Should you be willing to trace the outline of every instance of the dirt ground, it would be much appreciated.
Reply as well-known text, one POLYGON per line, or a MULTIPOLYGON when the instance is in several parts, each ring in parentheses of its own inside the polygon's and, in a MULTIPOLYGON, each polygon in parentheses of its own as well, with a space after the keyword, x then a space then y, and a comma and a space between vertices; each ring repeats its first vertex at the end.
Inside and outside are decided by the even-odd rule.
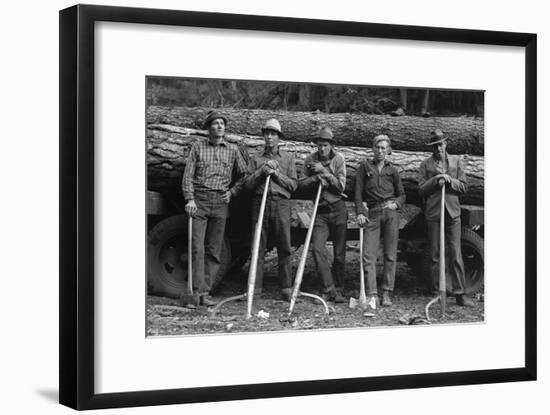
MULTIPOLYGON (((289 303, 280 299, 277 277, 277 260, 274 252, 269 252, 265 259, 264 288, 261 298, 254 297, 252 318, 246 319, 247 301, 232 301, 223 305, 215 316, 210 315, 211 308, 199 307, 196 311, 178 307, 178 300, 164 297, 147 296, 147 335, 152 336, 213 334, 247 332, 341 328, 380 326, 394 326, 416 324, 449 324, 479 322, 484 322, 484 295, 480 293, 472 296, 476 307, 470 308, 456 306, 454 297, 447 298, 447 314, 441 318, 439 304, 435 304, 430 307, 430 321, 426 321, 425 306, 433 298, 417 281, 407 264, 401 261, 397 265, 396 283, 392 307, 380 307, 374 317, 365 317, 360 309, 351 309, 348 303, 340 304, 329 303, 330 312, 327 316, 320 302, 306 297, 299 297, 290 319, 288 315, 289 303)), ((346 277, 344 295, 348 301, 350 297, 358 298, 359 290, 359 266, 358 243, 353 241, 348 243, 346 262, 346 277)), ((212 297, 217 301, 246 292, 247 264, 241 273, 227 276, 212 297)), ((321 287, 315 272, 313 261, 309 253, 301 291, 320 295, 321 287)), ((302 250, 298 248, 293 256, 293 273, 296 270, 302 250)), ((378 264, 380 276, 381 264, 378 264)), ((332 249, 329 244, 329 254, 332 249)))

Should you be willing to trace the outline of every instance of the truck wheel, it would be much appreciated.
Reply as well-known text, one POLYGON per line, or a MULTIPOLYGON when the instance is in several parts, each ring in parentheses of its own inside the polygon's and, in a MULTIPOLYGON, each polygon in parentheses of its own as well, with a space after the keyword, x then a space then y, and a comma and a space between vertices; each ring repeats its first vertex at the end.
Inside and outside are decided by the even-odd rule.
POLYGON ((466 294, 472 294, 478 292, 483 288, 484 280, 484 239, 471 229, 463 227, 462 230, 461 241, 462 253, 465 269, 465 288, 466 294))
MULTIPOLYGON (((186 287, 187 283, 188 251, 187 240, 188 218, 186 214, 168 217, 156 224, 148 233, 148 266, 147 270, 149 294, 178 298, 186 287)), ((221 263, 219 271, 211 285, 211 291, 215 290, 225 275, 231 258, 230 245, 228 239, 224 238, 221 254, 221 263)))
MULTIPOLYGON (((463 227, 461 231, 461 247, 465 270, 465 294, 472 294, 477 292, 482 289, 484 281, 484 246, 483 239, 475 232, 469 228, 463 227)), ((430 278, 431 262, 428 250, 424 252, 422 263, 422 281, 429 287, 433 287, 430 278)), ((451 288, 451 282, 448 276, 447 281, 447 286, 451 288)))

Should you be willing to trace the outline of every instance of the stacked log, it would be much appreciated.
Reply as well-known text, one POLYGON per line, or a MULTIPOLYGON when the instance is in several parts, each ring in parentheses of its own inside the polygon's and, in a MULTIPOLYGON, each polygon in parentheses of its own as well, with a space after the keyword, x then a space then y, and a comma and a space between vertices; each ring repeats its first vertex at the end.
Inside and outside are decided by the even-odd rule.
MULTIPOLYGON (((288 140, 302 142, 311 142, 321 126, 331 126, 339 145, 346 146, 371 147, 373 137, 379 134, 387 134, 392 140, 392 149, 411 151, 427 151, 426 143, 432 131, 437 128, 443 130, 449 139, 448 151, 453 154, 484 155, 484 118, 468 116, 454 117, 430 117, 426 118, 414 116, 393 117, 389 115, 355 114, 343 113, 301 112, 262 110, 236 109, 219 109, 229 120, 227 131, 239 135, 261 135, 261 128, 267 119, 272 118, 278 119, 288 140)), ((209 109, 203 108, 149 106, 147 110, 147 124, 164 124, 195 129, 201 129, 209 109)))
MULTIPOLYGON (((147 128, 147 144, 148 188, 152 190, 170 192, 181 191, 181 181, 187 157, 191 144, 197 140, 207 140, 207 132, 204 130, 160 124, 149 124, 147 128)), ((399 170, 407 195, 407 202, 419 204, 418 187, 418 171, 421 161, 430 156, 428 152, 394 150, 389 159, 399 170)), ((468 185, 468 192, 461 197, 461 203, 466 204, 482 205, 484 200, 484 160, 483 156, 463 155, 468 185)), ((336 146, 336 150, 342 153, 346 161, 347 173, 346 194, 351 201, 354 192, 355 176, 359 161, 366 157, 372 157, 372 149, 353 146, 336 146)), ((298 175, 302 170, 305 157, 316 149, 313 144, 288 140, 284 140, 281 145, 282 149, 295 154, 298 175)), ((225 138, 230 142, 237 143, 248 151, 250 155, 256 154, 263 149, 263 140, 260 136, 229 134, 225 138)))

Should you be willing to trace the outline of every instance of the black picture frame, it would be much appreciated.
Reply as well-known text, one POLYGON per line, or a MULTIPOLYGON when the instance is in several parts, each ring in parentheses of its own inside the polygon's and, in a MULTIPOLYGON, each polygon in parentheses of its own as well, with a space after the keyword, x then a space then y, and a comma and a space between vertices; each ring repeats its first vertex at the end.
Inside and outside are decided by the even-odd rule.
POLYGON ((536 198, 537 168, 536 151, 537 117, 537 34, 380 24, 183 11, 82 5, 77 5, 60 11, 60 274, 59 402, 75 409, 91 409, 215 401, 415 388, 535 380, 537 376, 537 302, 536 293, 537 257, 536 198), (94 179, 94 23, 112 22, 200 27, 314 34, 509 46, 525 48, 525 166, 525 189, 525 366, 488 370, 291 382, 285 383, 254 384, 98 394, 94 392, 94 179))

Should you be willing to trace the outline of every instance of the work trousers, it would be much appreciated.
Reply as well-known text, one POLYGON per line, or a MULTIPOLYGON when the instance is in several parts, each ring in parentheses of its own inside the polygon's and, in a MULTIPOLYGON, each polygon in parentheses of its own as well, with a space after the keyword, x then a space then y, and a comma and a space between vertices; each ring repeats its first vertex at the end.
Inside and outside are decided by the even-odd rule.
MULTIPOLYGON (((278 263, 278 273, 280 286, 283 292, 290 292, 292 284, 291 267, 291 248, 290 225, 290 200, 283 198, 277 198, 267 197, 262 226, 262 230, 260 239, 255 287, 255 293, 261 293, 263 285, 263 268, 265 251, 269 235, 273 235, 274 242, 277 249, 278 263)), ((252 221, 253 225, 252 246, 253 248, 254 234, 258 220, 261 201, 261 197, 254 197, 252 203, 252 221)))
POLYGON ((193 217, 192 235, 193 285, 194 291, 200 295, 208 294, 212 284, 219 270, 222 244, 223 243, 226 220, 228 212, 228 204, 222 200, 222 193, 218 192, 200 191, 202 192, 195 192, 195 202, 197 206, 197 211, 193 217))
POLYGON ((363 260, 366 277, 366 289, 368 295, 377 295, 376 264, 380 239, 382 235, 384 243, 383 250, 384 264, 382 282, 382 289, 386 291, 393 291, 395 280, 399 216, 396 210, 381 208, 377 208, 369 209, 368 214, 369 221, 366 226, 365 232, 363 260))
MULTIPOLYGON (((452 219, 446 210, 445 213, 445 248, 446 270, 448 277, 446 281, 452 285, 446 288, 455 295, 464 294, 465 280, 465 276, 464 265, 461 250, 461 221, 460 216, 452 219)), ((438 219, 437 221, 428 221, 428 246, 430 250, 431 266, 431 276, 434 289, 438 291, 439 283, 439 257, 440 235, 440 223, 438 219)))
POLYGON ((344 275, 346 248, 347 225, 348 213, 344 202, 340 200, 332 204, 319 207, 313 230, 312 239, 312 252, 317 272, 322 283, 324 292, 328 292, 336 288, 342 290, 344 287, 344 275), (331 270, 329 266, 328 255, 326 244, 329 237, 332 237, 334 258, 331 270))

